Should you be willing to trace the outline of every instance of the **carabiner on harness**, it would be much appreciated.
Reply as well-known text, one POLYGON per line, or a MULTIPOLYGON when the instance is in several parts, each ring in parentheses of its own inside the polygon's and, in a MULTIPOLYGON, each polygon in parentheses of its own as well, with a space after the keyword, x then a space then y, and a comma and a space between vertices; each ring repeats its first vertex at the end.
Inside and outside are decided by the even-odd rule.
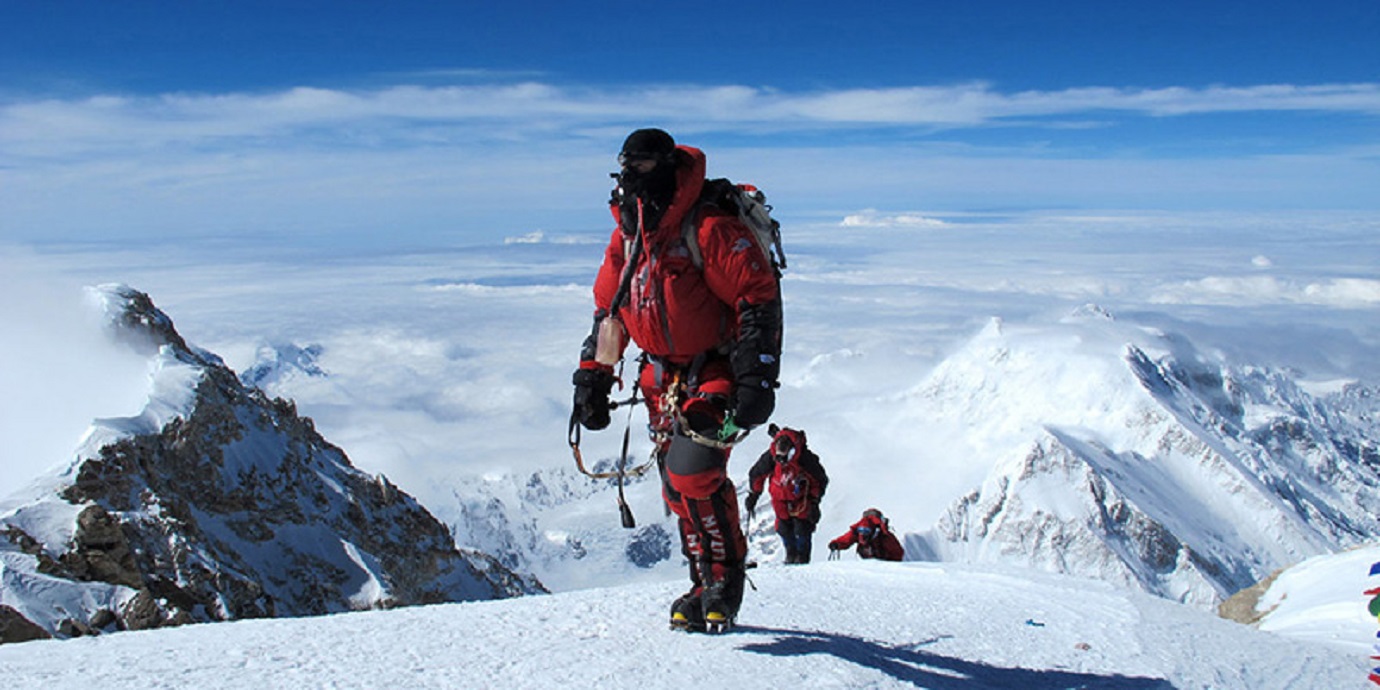
POLYGON ((683 434, 694 442, 705 446, 722 450, 730 449, 748 436, 751 430, 738 427, 734 421, 732 411, 728 412, 722 423, 712 436, 695 429, 686 418, 682 409, 681 398, 684 393, 685 385, 678 371, 663 396, 662 409, 668 411, 674 421, 675 427, 683 434))

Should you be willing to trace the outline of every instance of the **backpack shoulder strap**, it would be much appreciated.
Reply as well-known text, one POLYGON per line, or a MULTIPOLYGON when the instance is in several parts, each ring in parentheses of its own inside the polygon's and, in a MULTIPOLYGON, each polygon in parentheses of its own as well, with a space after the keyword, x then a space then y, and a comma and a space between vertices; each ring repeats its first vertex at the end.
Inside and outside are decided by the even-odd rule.
POLYGON ((686 213, 682 221, 682 234, 695 266, 702 270, 704 263, 698 236, 699 226, 704 217, 704 207, 711 206, 730 217, 735 217, 746 226, 765 256, 769 260, 778 279, 786 265, 785 255, 781 242, 778 223, 770 217, 770 206, 764 205, 765 198, 757 188, 747 185, 739 185, 726 178, 705 179, 699 198, 686 213))
POLYGON ((692 261, 695 267, 702 270, 704 266, 703 256, 698 237, 698 231, 703 201, 701 200, 692 206, 686 213, 682 222, 682 233, 685 244, 691 256, 692 261))
MULTIPOLYGON (((698 199, 685 214, 682 223, 682 234, 696 268, 703 269, 704 263, 702 250, 699 243, 698 232, 700 223, 703 219, 703 210, 706 205, 712 205, 723 209, 726 201, 731 199, 728 193, 733 189, 733 183, 725 178, 705 179, 698 199)), ((730 211, 735 211, 732 209, 724 209, 730 211)))

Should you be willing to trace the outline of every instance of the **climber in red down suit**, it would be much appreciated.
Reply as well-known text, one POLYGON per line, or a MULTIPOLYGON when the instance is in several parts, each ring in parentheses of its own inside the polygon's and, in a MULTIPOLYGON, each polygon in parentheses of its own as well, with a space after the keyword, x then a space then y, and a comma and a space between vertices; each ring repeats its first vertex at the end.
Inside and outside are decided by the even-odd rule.
POLYGON ((820 502, 827 488, 828 477, 817 455, 808 448, 804 431, 787 428, 778 428, 774 424, 768 426, 773 438, 770 446, 749 471, 749 493, 744 501, 747 512, 752 513, 764 488, 769 492, 776 519, 775 529, 785 547, 785 564, 806 564, 810 562, 813 533, 821 516, 820 502))
POLYGON ((625 141, 619 159, 621 170, 610 206, 616 224, 594 284, 595 325, 582 350, 580 365, 573 377, 575 419, 588 430, 602 429, 609 424, 609 395, 615 380, 614 364, 620 362, 629 338, 644 352, 636 381, 646 402, 667 506, 678 518, 682 550, 690 564, 691 589, 672 603, 671 624, 681 629, 721 631, 731 626, 743 596, 746 548, 734 486, 727 476, 727 462, 734 432, 766 423, 774 408, 781 347, 781 301, 775 269, 750 230, 737 216, 698 202, 705 183, 706 157, 699 149, 676 144, 670 135, 655 128, 634 131, 625 141), (696 241, 702 259, 697 263, 686 243, 696 241))
POLYGON ((831 552, 845 550, 856 544, 859 557, 892 561, 901 561, 904 557, 904 550, 898 539, 889 529, 889 521, 878 509, 870 508, 864 512, 862 519, 852 525, 847 532, 831 541, 828 546, 831 552))

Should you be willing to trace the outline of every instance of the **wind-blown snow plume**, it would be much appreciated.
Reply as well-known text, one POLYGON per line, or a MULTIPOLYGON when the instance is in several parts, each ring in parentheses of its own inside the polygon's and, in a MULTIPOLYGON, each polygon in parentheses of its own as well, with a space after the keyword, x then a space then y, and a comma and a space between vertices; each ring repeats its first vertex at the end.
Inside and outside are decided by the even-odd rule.
POLYGON ((0 246, 0 323, 4 324, 4 337, 0 339, 0 470, 0 498, 16 491, 45 470, 69 460, 74 447, 95 416, 134 414, 145 403, 149 361, 103 336, 101 326, 106 321, 99 304, 76 286, 66 285, 32 267, 34 255, 0 246))

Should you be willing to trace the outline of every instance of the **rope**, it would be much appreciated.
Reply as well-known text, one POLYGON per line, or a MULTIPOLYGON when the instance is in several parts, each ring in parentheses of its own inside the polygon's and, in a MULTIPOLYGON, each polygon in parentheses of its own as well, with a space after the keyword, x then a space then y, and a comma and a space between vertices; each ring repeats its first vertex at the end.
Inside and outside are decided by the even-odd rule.
POLYGON ((750 430, 737 427, 732 422, 731 414, 725 423, 724 430, 728 432, 727 436, 720 438, 707 436, 698 432, 687 423, 681 412, 680 399, 684 388, 680 373, 676 371, 672 384, 663 395, 663 409, 669 409, 672 417, 680 431, 691 440, 704 446, 721 450, 729 450, 742 441, 750 434, 750 430))
POLYGON ((618 469, 613 471, 593 472, 586 467, 580 448, 581 429, 579 425, 577 415, 572 414, 568 439, 578 470, 584 475, 594 479, 616 479, 630 477, 635 478, 643 476, 655 463, 655 459, 649 459, 646 463, 629 469, 625 467, 627 446, 625 441, 624 450, 624 456, 620 461, 618 469))

